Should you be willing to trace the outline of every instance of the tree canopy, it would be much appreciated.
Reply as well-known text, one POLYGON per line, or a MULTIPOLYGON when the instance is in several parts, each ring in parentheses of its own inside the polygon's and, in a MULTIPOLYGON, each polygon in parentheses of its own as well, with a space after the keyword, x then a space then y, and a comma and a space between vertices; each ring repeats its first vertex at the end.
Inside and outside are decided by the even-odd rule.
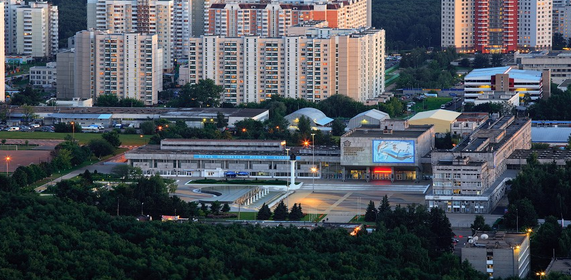
POLYGON ((216 85, 214 81, 210 79, 202 80, 195 84, 187 84, 183 86, 178 96, 170 101, 169 105, 173 107, 218 107, 220 104, 221 95, 223 91, 223 86, 216 85))

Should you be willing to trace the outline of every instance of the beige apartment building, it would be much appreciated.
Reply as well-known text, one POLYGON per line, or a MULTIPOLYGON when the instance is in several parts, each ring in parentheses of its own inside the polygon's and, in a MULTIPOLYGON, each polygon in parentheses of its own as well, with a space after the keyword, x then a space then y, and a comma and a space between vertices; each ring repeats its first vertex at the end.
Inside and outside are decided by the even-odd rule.
POLYGON ((58 8, 46 2, 30 2, 30 5, 24 6, 19 6, 16 10, 16 54, 29 55, 35 57, 50 57, 56 54, 58 49, 58 8))
POLYGON ((77 33, 75 38, 76 44, 74 59, 75 63, 74 70, 74 87, 75 97, 86 98, 96 98, 101 95, 108 94, 116 95, 120 98, 132 98, 143 101, 147 105, 156 104, 158 92, 162 90, 162 50, 158 46, 158 35, 153 35, 134 33, 114 34, 101 31, 82 31, 77 33))
POLYGON ((370 17, 368 11, 370 0, 333 1, 327 2, 290 0, 272 1, 254 1, 242 0, 240 1, 220 1, 210 4, 206 12, 205 35, 217 35, 229 37, 248 36, 277 37, 286 36, 289 27, 305 22, 314 21, 327 21, 327 27, 344 29, 370 26, 370 17))
POLYGON ((278 38, 271 38, 256 36, 233 37, 207 36, 190 39, 189 72, 188 82, 195 83, 202 79, 210 78, 225 89, 221 100, 237 104, 251 102, 260 102, 276 94, 293 98, 302 98, 316 102, 337 94, 342 94, 362 102, 375 97, 384 92, 384 77, 385 31, 368 28, 356 29, 341 29, 319 28, 313 24, 303 28, 304 32, 296 33, 306 35, 294 35, 278 38))

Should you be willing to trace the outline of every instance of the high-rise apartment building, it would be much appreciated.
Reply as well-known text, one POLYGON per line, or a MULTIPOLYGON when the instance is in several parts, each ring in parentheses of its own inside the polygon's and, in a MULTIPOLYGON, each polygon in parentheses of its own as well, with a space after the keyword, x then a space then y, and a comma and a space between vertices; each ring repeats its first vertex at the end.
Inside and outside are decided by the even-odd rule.
POLYGON ((74 87, 75 97, 86 98, 94 98, 106 94, 115 95, 119 98, 131 98, 143 101, 147 105, 152 105, 157 103, 158 92, 162 90, 162 51, 158 46, 158 36, 154 34, 126 33, 114 34, 102 31, 82 31, 77 33, 75 38, 74 71, 74 87))
POLYGON ((17 37, 16 22, 16 9, 21 6, 21 2, 18 0, 4 0, 4 24, 5 46, 5 54, 15 54, 16 52, 17 37))
POLYGON ((165 70, 172 70, 174 66, 175 45, 174 0, 137 0, 133 1, 99 0, 88 0, 88 29, 92 28, 98 30, 107 30, 111 33, 122 33, 137 32, 145 34, 157 34, 159 46, 164 52, 163 65, 165 70))
MULTIPOLYGON (((46 2, 31 2, 30 5, 23 5, 19 6, 15 9, 16 13, 16 46, 15 50, 17 54, 28 55, 36 57, 50 57, 56 54, 58 49, 58 8, 46 2)), ((11 43, 13 38, 9 38, 11 43)))
POLYGON ((442 0, 441 13, 441 44, 443 48, 452 46, 461 52, 504 53, 510 52, 520 49, 534 50, 551 48, 551 26, 552 0, 442 0))
POLYGON ((571 36, 571 6, 568 0, 560 1, 554 0, 553 4, 552 23, 553 33, 560 33, 567 41, 571 36))
POLYGON ((198 80, 209 78, 224 87, 222 101, 237 104, 251 102, 260 102, 276 94, 293 98, 302 98, 316 102, 337 94, 342 94, 362 102, 375 97, 384 92, 385 31, 367 28, 357 29, 340 29, 318 28, 314 26, 296 28, 287 36, 276 38, 257 36, 229 37, 217 36, 206 36, 190 39, 189 72, 189 81, 195 84, 198 80))
POLYGON ((245 36, 280 37, 286 35, 288 27, 310 21, 327 21, 328 27, 344 29, 369 26, 368 0, 333 1, 329 2, 283 0, 279 1, 253 1, 243 0, 236 2, 218 2, 211 4, 206 11, 205 34, 210 35, 217 35, 230 37, 245 36))
POLYGON ((552 28, 553 0, 519 0, 519 20, 518 29, 519 27, 518 45, 524 48, 528 48, 529 47, 535 50, 540 50, 551 49, 552 43, 552 28))
POLYGON ((166 70, 172 69, 174 59, 186 59, 188 55, 188 41, 196 29, 200 30, 197 35, 202 35, 204 7, 203 1, 180 0, 88 0, 87 7, 87 29, 108 30, 113 33, 135 32, 159 35, 159 47, 164 50, 165 59, 163 64, 166 70))

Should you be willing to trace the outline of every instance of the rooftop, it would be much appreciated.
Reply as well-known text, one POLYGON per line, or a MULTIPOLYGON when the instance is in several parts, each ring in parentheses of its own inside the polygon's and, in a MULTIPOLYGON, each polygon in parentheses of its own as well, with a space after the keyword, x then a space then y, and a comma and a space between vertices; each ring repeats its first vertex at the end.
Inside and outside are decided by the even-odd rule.
POLYGON ((497 150, 505 144, 510 138, 513 135, 531 120, 524 118, 516 118, 513 116, 507 115, 509 116, 504 116, 496 120, 489 120, 467 138, 452 149, 453 151, 460 152, 470 152, 488 150, 497 150), (481 139, 489 139, 491 140, 482 146, 483 143, 481 139), (473 148, 478 147, 478 150, 473 148))
POLYGON ((374 138, 382 138, 386 139, 395 138, 417 138, 423 134, 430 129, 433 125, 411 125, 405 130, 390 130, 388 131, 377 128, 378 129, 357 129, 351 132, 346 133, 343 137, 351 137, 374 138))
POLYGON ((516 248, 522 244, 528 236, 527 234, 523 233, 507 233, 503 231, 496 232, 477 232, 473 237, 468 243, 469 244, 468 248, 474 248, 495 249, 507 249, 516 248))
POLYGON ((442 109, 435 109, 437 110, 432 110, 428 111, 420 112, 415 115, 409 119, 409 121, 423 119, 429 119, 427 118, 436 119, 450 121, 454 121, 457 117, 461 115, 460 113, 453 111, 446 110, 442 109))
POLYGON ((523 70, 515 69, 509 66, 504 66, 502 67, 485 68, 479 69, 475 69, 465 76, 465 80, 478 80, 480 79, 485 80, 489 80, 493 76, 499 74, 509 74, 510 78, 513 78, 519 81, 517 82, 526 81, 536 81, 541 79, 542 73, 541 71, 529 70, 523 70))

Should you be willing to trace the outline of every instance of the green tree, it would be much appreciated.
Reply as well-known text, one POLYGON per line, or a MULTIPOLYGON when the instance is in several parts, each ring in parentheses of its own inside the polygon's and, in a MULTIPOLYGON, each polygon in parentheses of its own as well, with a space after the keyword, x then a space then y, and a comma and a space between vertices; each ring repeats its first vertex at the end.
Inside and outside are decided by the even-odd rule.
POLYGON ((504 55, 500 53, 493 53, 491 57, 491 66, 494 67, 499 67, 503 65, 503 61, 504 55))
POLYGON ((257 220, 268 220, 270 219, 272 214, 270 209, 264 202, 262 206, 259 210, 257 214, 257 220))
POLYGON ((115 150, 113 146, 107 141, 103 139, 92 139, 88 144, 88 146, 94 155, 99 158, 109 155, 114 153, 115 150))
POLYGON ((217 200, 213 202, 212 201, 210 208, 211 212, 215 214, 215 215, 219 215, 220 213, 221 207, 221 203, 217 200))
POLYGON ((187 84, 183 86, 177 98, 172 100, 170 104, 174 107, 217 107, 220 102, 220 98, 223 91, 223 87, 216 85, 214 81, 210 79, 200 80, 195 84, 187 84))
POLYGON ((231 209, 228 203, 224 203, 221 211, 224 213, 226 213, 230 212, 231 209))
POLYGON ((561 33, 554 32, 552 36, 552 49, 555 50, 561 50, 567 46, 567 43, 565 39, 561 33))
POLYGON ((372 222, 376 221, 378 212, 377 208, 375 206, 374 202, 371 200, 369 203, 365 213, 365 221, 368 222, 372 222))
POLYGON ((117 107, 144 107, 145 105, 143 101, 132 98, 125 98, 118 101, 117 107))
POLYGON ((101 137, 105 140, 115 148, 119 148, 119 147, 121 144, 119 133, 117 131, 113 130, 113 131, 103 133, 101 137))
POLYGON ((335 119, 332 124, 332 132, 333 136, 340 136, 344 134, 345 133, 345 129, 346 127, 342 120, 338 119, 335 119))
POLYGON ((298 221, 302 219, 303 218, 303 214, 301 206, 301 204, 294 204, 289 214, 289 220, 292 221, 298 221))
POLYGON ((94 105, 100 107, 118 107, 119 101, 118 97, 116 95, 112 94, 104 94, 99 96, 98 96, 94 105))
POLYGON ((507 213, 504 216, 504 220, 507 227, 513 229, 519 230, 523 228, 535 227, 538 223, 538 216, 531 201, 527 198, 524 198, 509 204, 507 213))
POLYGON ((38 117, 36 115, 33 107, 26 104, 25 104, 20 108, 22 108, 23 120, 25 124, 28 124, 38 117))
POLYGON ((156 131, 155 132, 156 127, 154 122, 152 121, 146 121, 142 123, 141 123, 139 127, 144 135, 153 135, 156 131))
POLYGON ((70 150, 65 149, 61 149, 56 151, 51 162, 51 166, 56 170, 59 171, 69 169, 72 167, 72 158, 73 158, 70 150))
POLYGON ((477 230, 478 231, 491 231, 491 227, 487 224, 485 222, 485 218, 481 215, 476 215, 474 222, 471 226, 472 234, 475 234, 477 230))
POLYGON ((216 124, 217 128, 225 128, 228 124, 228 122, 225 117, 223 113, 222 112, 218 112, 217 115, 217 122, 216 124))
POLYGON ((459 66, 465 68, 469 68, 471 63, 470 64, 470 60, 468 58, 464 58, 459 62, 459 66))
POLYGON ((282 200, 278 205, 274 211, 273 221, 274 220, 286 220, 288 216, 288 209, 282 200))
POLYGON ((12 175, 12 179, 17 188, 23 188, 27 186, 29 182, 28 181, 28 175, 25 170, 25 166, 21 166, 17 168, 12 175))
POLYGON ((476 54, 474 58, 473 65, 474 68, 485 68, 489 67, 490 64, 488 55, 486 54, 476 54))

